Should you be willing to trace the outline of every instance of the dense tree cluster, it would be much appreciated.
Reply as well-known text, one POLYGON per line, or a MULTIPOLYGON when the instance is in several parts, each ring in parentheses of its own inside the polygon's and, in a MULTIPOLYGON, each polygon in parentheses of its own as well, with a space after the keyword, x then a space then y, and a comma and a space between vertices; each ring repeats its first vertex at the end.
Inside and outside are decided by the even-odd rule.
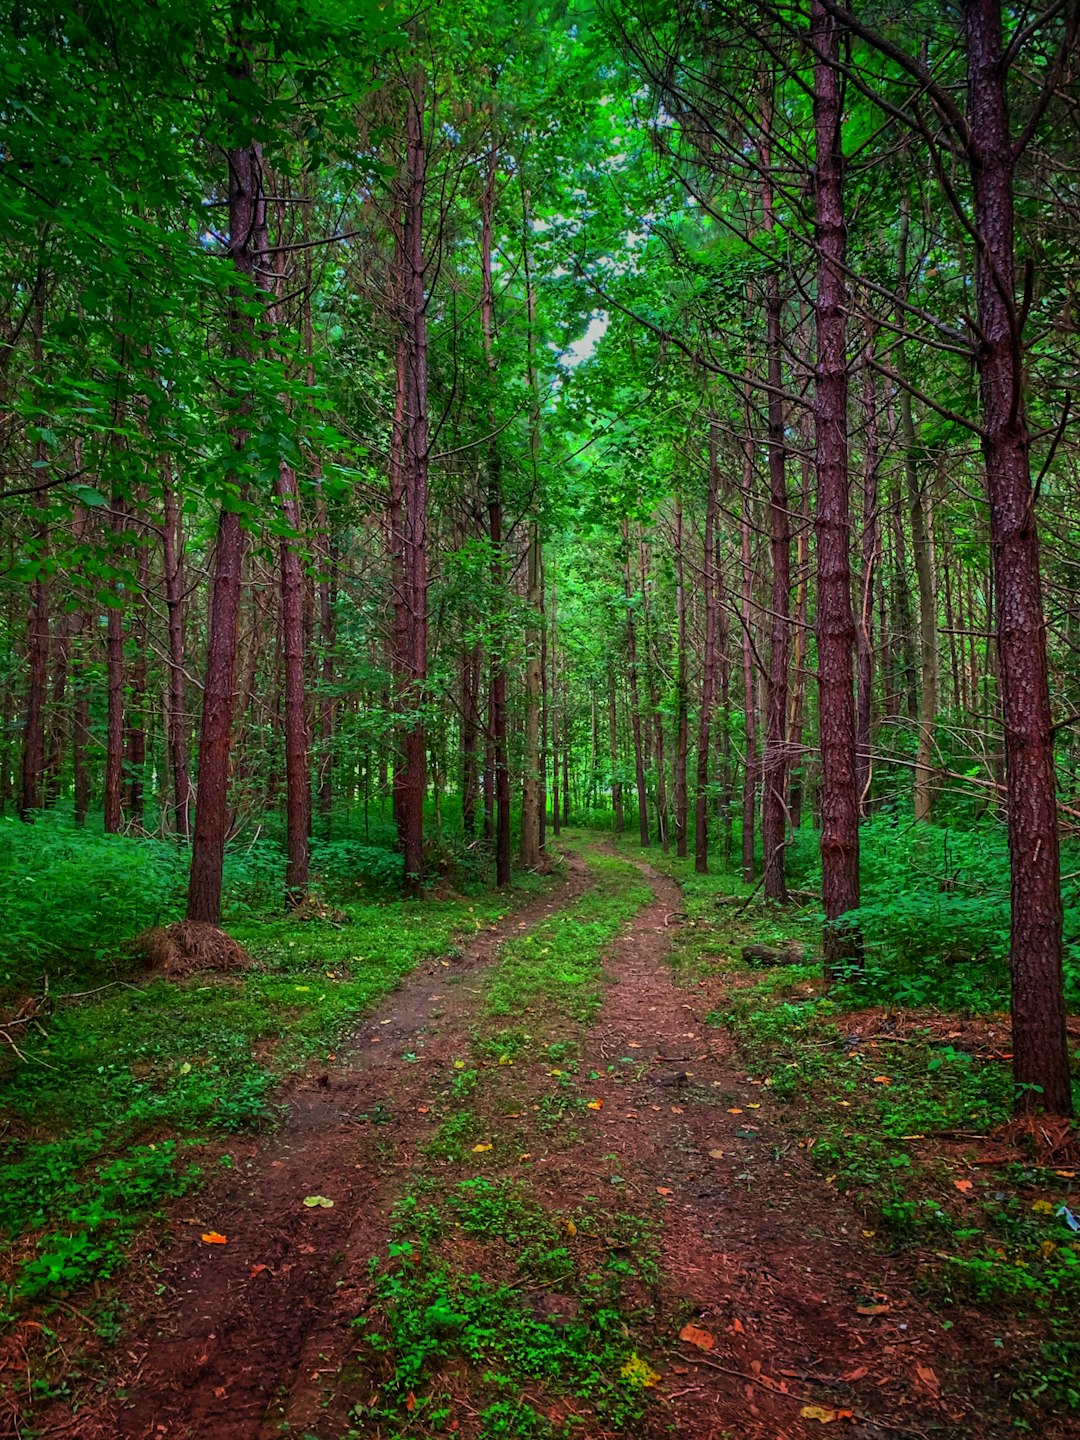
POLYGON ((112 832, 160 832, 191 848, 190 919, 220 923, 223 857, 230 841, 282 816, 290 902, 309 889, 309 838, 386 806, 397 827, 405 886, 415 894, 455 848, 483 852, 507 884, 514 850, 533 868, 562 824, 585 819, 708 859, 740 845, 743 874, 783 904, 792 837, 818 827, 826 965, 860 965, 860 827, 946 818, 1008 829, 1015 1067, 1019 1107, 1071 1110, 1063 994, 1060 830, 1076 820, 1077 464, 1078 4, 841 4, 465 3, 411 11, 362 0, 181 0, 168 7, 22 0, 5 8, 0 329, 3 685, 0 804, 26 821, 57 805, 112 832))

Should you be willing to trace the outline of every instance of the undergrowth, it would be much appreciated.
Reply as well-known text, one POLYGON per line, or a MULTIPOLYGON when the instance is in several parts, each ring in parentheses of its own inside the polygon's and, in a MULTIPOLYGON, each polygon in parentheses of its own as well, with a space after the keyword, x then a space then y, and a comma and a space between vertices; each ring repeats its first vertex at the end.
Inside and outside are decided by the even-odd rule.
MULTIPOLYGON (((484 892, 451 901, 347 903, 343 921, 249 920, 230 928, 260 963, 240 977, 200 976, 180 985, 162 980, 116 986, 78 1003, 58 1005, 52 1017, 20 1043, 23 1058, 10 1066, 2 1096, 3 1137, 0 1141, 0 1231, 21 1258, 11 1279, 12 1300, 47 1290, 56 1294, 114 1272, 132 1231, 154 1210, 198 1182, 192 1145, 211 1136, 224 1136, 268 1122, 275 1114, 273 1091, 281 1077, 318 1053, 329 1059, 329 1050, 352 1023, 423 959, 447 953, 462 936, 497 920, 513 903, 508 896, 484 892)), ((525 893, 536 893, 542 882, 529 877, 525 893)))

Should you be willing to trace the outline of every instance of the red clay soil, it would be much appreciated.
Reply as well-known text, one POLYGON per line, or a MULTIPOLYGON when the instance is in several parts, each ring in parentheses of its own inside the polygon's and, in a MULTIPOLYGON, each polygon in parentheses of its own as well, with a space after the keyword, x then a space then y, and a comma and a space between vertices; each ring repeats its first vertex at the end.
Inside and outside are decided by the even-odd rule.
MULTIPOLYGON (((644 867, 657 896, 605 963, 613 982, 581 1063, 604 1074, 611 1057, 645 1057, 650 1068, 633 1086, 608 1078, 591 1083, 603 1104, 585 1144, 553 1158, 547 1185, 562 1194, 594 1188, 605 1156, 617 1156, 616 1168, 636 1197, 656 1194, 664 1207, 663 1254, 665 1301, 673 1340, 687 1319, 715 1341, 707 1352, 685 1343, 649 1360, 663 1371, 666 1403, 656 1409, 649 1433, 705 1440, 785 1440, 833 1433, 870 1440, 902 1435, 968 1437, 1016 1435, 1005 1399, 994 1401, 1002 1355, 985 1312, 952 1312, 948 1331, 917 1294, 917 1261, 885 1255, 863 1233, 864 1219, 812 1168, 795 1138, 771 1122, 780 1104, 735 1065, 729 1036, 703 1024, 703 1016, 722 1002, 722 981, 679 990, 663 960, 671 933, 667 920, 681 907, 676 884, 644 867), (803 1407, 820 1407, 823 1418, 803 1417, 803 1407)), ((1065 1418, 1041 1430, 1042 1437, 1076 1436, 1080 1428, 1065 1418)))
POLYGON ((229 1146, 236 1167, 173 1217, 175 1240, 155 1278, 161 1297, 117 1349, 124 1366, 113 1379, 108 1400, 72 1412, 63 1406, 38 1419, 44 1436, 73 1436, 80 1440, 248 1440, 281 1434, 278 1401, 305 1389, 327 1344, 348 1338, 350 1323, 363 1305, 360 1293, 370 1256, 385 1254, 390 1210, 428 1132, 418 1108, 436 1074, 466 1050, 477 974, 491 960, 502 942, 561 908, 584 889, 589 879, 584 863, 572 859, 565 883, 471 940, 457 960, 428 963, 368 1017, 329 1071, 307 1077, 286 1096, 291 1111, 285 1128, 265 1142, 229 1146), (304 1198, 316 1195, 333 1199, 333 1208, 306 1208, 304 1198), (225 1244, 204 1242, 203 1234, 224 1235, 225 1244))
MULTIPOLYGON (((986 1314, 953 1310, 948 1331, 918 1296, 917 1259, 892 1257, 864 1234, 862 1217, 812 1167, 769 1092, 741 1072, 726 1034, 703 1025, 704 1015, 723 1001, 721 981, 680 989, 665 958, 681 898, 676 884, 642 866, 656 895, 604 962, 611 980, 600 1017, 586 1041, 580 1072, 604 1107, 589 1111, 581 1143, 536 1156, 531 1178, 537 1191, 572 1205, 617 1172, 637 1214, 663 1209, 661 1307, 648 1360, 662 1375, 638 1433, 650 1440, 789 1440, 833 1434, 863 1440, 902 1436, 992 1439, 1016 1434, 994 1375, 1003 1357, 986 1314), (705 1332, 703 1350, 678 1336, 688 1322, 705 1332), (607 1069, 625 1056, 641 1063, 607 1069)), ((164 1262, 161 1301, 118 1349, 127 1359, 112 1398, 92 1412, 56 1414, 53 1433, 100 1440, 263 1440, 283 1432, 337 1440, 347 1428, 347 1398, 367 1395, 372 1377, 346 1375, 356 1351, 349 1324, 370 1302, 369 1260, 385 1253, 390 1208, 424 1160, 417 1147, 431 1129, 424 1110, 437 1073, 466 1051, 480 965, 491 958, 499 941, 547 914, 586 884, 582 866, 575 861, 567 890, 517 913, 479 941, 453 972, 437 963, 415 977, 366 1022, 336 1070, 296 1088, 287 1129, 269 1142, 234 1151, 240 1171, 203 1195, 164 1262), (304 1208, 310 1194, 333 1198, 333 1209, 304 1208), (226 1235, 225 1246, 202 1242, 210 1230, 226 1235)), ((1078 1436, 1078 1427, 1063 1417, 1040 1431, 1047 1440, 1078 1436)), ((582 1440, 604 1440, 609 1431, 581 1426, 582 1440)))

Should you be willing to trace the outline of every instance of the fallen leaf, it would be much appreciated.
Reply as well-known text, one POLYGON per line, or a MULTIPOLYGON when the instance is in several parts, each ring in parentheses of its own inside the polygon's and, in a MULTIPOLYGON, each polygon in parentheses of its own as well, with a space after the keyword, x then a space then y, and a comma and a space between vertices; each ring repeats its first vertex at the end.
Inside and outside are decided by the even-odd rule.
POLYGON ((956 1189, 964 1193, 973 1189, 973 1182, 968 1179, 962 1179, 953 1182, 956 1189))
POLYGON ((418 1113, 423 1114, 429 1113, 429 1106, 418 1106, 418 1113))
POLYGON ((864 1365, 856 1367, 852 1370, 844 1374, 841 1378, 847 1383, 852 1383, 865 1377, 868 1372, 868 1367, 864 1365))
POLYGON ((929 1393, 935 1396, 939 1394, 939 1382, 935 1372, 931 1367, 916 1363, 915 1370, 920 1383, 929 1393))
POLYGON ((202 1234, 202 1240, 208 1244, 223 1245, 227 1243, 227 1237, 217 1232, 211 1231, 202 1234))
POLYGON ((587 1102, 586 1107, 591 1110, 598 1111, 603 1108, 603 1100, 598 1098, 587 1102))
POLYGON ((874 1083, 890 1086, 892 1082, 890 1077, 884 1075, 874 1076, 873 1079, 874 1083))
POLYGON ((190 1062, 184 1062, 179 1068, 179 1074, 184 1075, 188 1074, 192 1071, 192 1066, 190 1062))
POLYGON ((1048 1215, 1053 1214, 1054 1208, 1053 1203, 1044 1199, 1035 1201, 1032 1205, 1031 1208, 1034 1213, 1048 1215))
POLYGON ((572 1237, 577 1235, 577 1228, 575 1222, 569 1219, 565 1223, 566 1233, 572 1237))
POLYGON ((308 1208, 319 1208, 328 1209, 333 1207, 334 1201, 322 1195, 311 1195, 304 1198, 303 1205, 308 1208))
POLYGON ((488 1142, 481 1142, 472 1147, 474 1153, 490 1151, 493 1147, 492 1143, 488 1142))
POLYGON ((733 1114, 743 1114, 743 1109, 736 1107, 732 1107, 728 1109, 728 1113, 733 1114))
POLYGON ((680 1106, 671 1106, 671 1113, 678 1114, 684 1113, 684 1108, 680 1106))
POLYGON ((715 1344, 715 1338, 711 1333, 689 1322, 681 1329, 679 1339, 702 1350, 711 1350, 715 1344))
POLYGON ((724 1154, 724 1151, 720 1149, 712 1149, 708 1152, 711 1158, 718 1159, 723 1158, 724 1154))
POLYGON ((526 1161, 532 1158, 531 1156, 531 1152, 525 1152, 518 1155, 518 1163, 526 1161))
POLYGON ((656 1193, 662 1196, 668 1196, 673 1193, 671 1189, 666 1187, 656 1187, 656 1193))
POLYGON ((633 1351, 621 1368, 620 1373, 623 1379, 632 1386, 638 1388, 645 1388, 654 1387, 662 1377, 633 1351))
POLYGON ((745 1329, 741 1321, 738 1317, 734 1317, 731 1325, 729 1328, 732 1333, 741 1334, 746 1334, 745 1329))
POLYGON ((887 1304, 874 1304, 857 1307, 857 1313, 866 1316, 874 1316, 887 1313, 891 1310, 891 1306, 887 1304))
POLYGON ((406 1400, 406 1405, 407 1411, 411 1412, 415 1410, 416 1404, 416 1399, 414 1393, 410 1390, 407 1395, 406 1400))
POLYGON ((754 1103, 748 1102, 746 1109, 747 1108, 751 1110, 761 1108, 760 1103, 754 1103))
POLYGON ((805 1419, 815 1420, 823 1424, 835 1422, 840 1416, 840 1412, 833 1409, 817 1405, 808 1404, 803 1406, 800 1411, 800 1416, 805 1419))
POLYGON ((628 1042, 628 1048, 638 1049, 643 1048, 641 1044, 637 1042, 628 1042))
POLYGON ((265 1271, 270 1267, 263 1263, 259 1263, 252 1266, 250 1272, 250 1279, 265 1271))
POLYGON ((458 1070, 465 1068, 465 1063, 463 1060, 455 1059, 453 1062, 453 1067, 458 1070))

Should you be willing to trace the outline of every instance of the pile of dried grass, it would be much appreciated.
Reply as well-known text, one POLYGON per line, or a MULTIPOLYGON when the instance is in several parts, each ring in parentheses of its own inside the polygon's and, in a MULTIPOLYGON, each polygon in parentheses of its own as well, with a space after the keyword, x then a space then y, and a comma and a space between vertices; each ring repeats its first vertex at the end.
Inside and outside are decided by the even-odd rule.
POLYGON ((207 923, 185 920, 164 928, 156 927, 143 932, 135 941, 136 951, 151 971, 169 979, 182 979, 203 971, 226 973, 249 969, 254 963, 253 958, 231 937, 218 927, 207 923))

